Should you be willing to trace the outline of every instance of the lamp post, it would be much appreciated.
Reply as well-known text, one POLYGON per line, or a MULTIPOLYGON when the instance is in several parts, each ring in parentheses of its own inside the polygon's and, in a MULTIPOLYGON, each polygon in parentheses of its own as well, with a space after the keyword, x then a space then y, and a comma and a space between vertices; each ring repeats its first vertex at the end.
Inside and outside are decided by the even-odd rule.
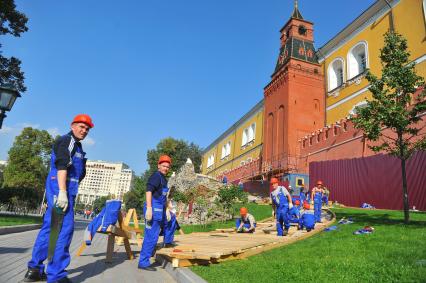
POLYGON ((0 86, 0 129, 1 129, 3 121, 3 120, 6 116, 5 111, 10 111, 14 104, 17 98, 22 96, 19 93, 13 86, 8 84, 9 85, 6 85, 0 86))

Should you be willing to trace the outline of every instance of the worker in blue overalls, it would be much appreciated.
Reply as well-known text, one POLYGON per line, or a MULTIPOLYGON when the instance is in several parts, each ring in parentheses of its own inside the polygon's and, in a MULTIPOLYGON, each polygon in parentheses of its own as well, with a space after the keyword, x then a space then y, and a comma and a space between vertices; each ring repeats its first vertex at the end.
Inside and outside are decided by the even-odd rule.
POLYGON ((314 207, 314 211, 315 221, 321 223, 321 215, 322 199, 323 193, 324 195, 323 185, 322 181, 318 180, 317 183, 317 185, 312 189, 311 198, 311 204, 313 201, 314 207))
POLYGON ((299 229, 301 229, 306 228, 307 232, 309 232, 313 229, 315 228, 315 218, 314 213, 311 209, 309 204, 308 203, 304 203, 304 209, 301 213, 299 225, 299 229))
POLYGON ((309 190, 303 186, 301 186, 300 189, 300 199, 301 205, 302 207, 304 203, 307 202, 309 203, 310 202, 309 199, 310 199, 309 196, 309 190))
POLYGON ((241 217, 236 220, 236 225, 237 233, 254 233, 255 231, 256 225, 256 221, 253 215, 251 215, 246 207, 241 207, 240 210, 240 215, 241 217))
POLYGON ((146 197, 146 201, 143 208, 145 217, 145 223, 144 238, 139 260, 138 268, 148 270, 156 270, 151 267, 150 259, 153 254, 158 241, 161 229, 163 226, 168 214, 166 216, 166 207, 168 194, 169 190, 167 186, 167 181, 165 177, 170 169, 171 163, 171 158, 166 155, 161 155, 158 161, 158 170, 151 175, 147 182, 146 197))
POLYGON ((28 270, 23 281, 26 282, 35 282, 47 279, 48 282, 71 282, 67 277, 67 273, 66 269, 70 262, 70 256, 69 249, 74 230, 74 202, 78 191, 78 187, 85 175, 85 166, 86 162, 85 153, 80 142, 86 137, 90 129, 94 126, 90 116, 83 114, 79 114, 72 120, 70 132, 56 140, 52 148, 50 167, 46 182, 46 197, 48 205, 46 212, 43 219, 43 223, 34 245, 31 259, 28 263, 28 270), (47 258, 48 260, 46 270, 43 263, 47 258))
POLYGON ((292 199, 290 194, 284 186, 278 186, 278 178, 271 178, 271 182, 273 189, 270 195, 271 196, 272 204, 274 212, 276 218, 277 236, 286 236, 290 227, 290 224, 288 216, 288 211, 293 208, 292 199))

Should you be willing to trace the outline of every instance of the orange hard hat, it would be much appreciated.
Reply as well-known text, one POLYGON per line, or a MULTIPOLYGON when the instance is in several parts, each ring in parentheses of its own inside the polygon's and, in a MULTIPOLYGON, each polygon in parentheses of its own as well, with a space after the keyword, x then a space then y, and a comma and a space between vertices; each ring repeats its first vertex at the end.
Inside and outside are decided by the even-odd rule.
POLYGON ((308 202, 304 202, 303 207, 305 208, 303 209, 309 210, 310 208, 310 204, 308 202))
POLYGON ((240 215, 246 215, 248 212, 247 208, 243 207, 241 207, 240 210, 240 215))
POLYGON ((171 158, 167 155, 161 155, 158 161, 158 164, 160 164, 164 162, 166 162, 170 164, 171 164, 171 158))
POLYGON ((295 203, 297 206, 300 205, 300 201, 299 200, 295 200, 295 203))
POLYGON ((72 122, 72 124, 75 123, 83 123, 87 125, 91 128, 95 127, 90 116, 86 114, 79 114, 75 116, 72 122))
POLYGON ((317 183, 317 185, 323 185, 323 182, 320 180, 318 180, 317 183))
POLYGON ((271 177, 270 183, 273 184, 280 182, 279 181, 277 178, 273 177, 272 179, 271 177))

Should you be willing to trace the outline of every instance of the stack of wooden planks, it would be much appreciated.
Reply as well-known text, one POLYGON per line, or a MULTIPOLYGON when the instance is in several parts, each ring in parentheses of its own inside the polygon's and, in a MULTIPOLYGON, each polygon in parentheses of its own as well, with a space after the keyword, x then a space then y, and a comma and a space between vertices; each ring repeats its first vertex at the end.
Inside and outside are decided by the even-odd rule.
POLYGON ((235 233, 235 229, 231 228, 225 229, 219 229, 215 232, 201 233, 195 233, 184 235, 179 235, 175 237, 176 246, 172 248, 162 248, 157 251, 157 256, 163 257, 172 262, 172 267, 185 267, 193 265, 206 265, 234 259, 241 259, 250 256, 309 237, 321 231, 334 222, 334 218, 330 220, 323 219, 324 223, 317 223, 315 229, 310 232, 299 230, 295 227, 291 227, 288 236, 282 237, 276 236, 276 233, 269 233, 275 229, 275 223, 272 222, 258 223, 256 232, 252 234, 239 233, 235 233))

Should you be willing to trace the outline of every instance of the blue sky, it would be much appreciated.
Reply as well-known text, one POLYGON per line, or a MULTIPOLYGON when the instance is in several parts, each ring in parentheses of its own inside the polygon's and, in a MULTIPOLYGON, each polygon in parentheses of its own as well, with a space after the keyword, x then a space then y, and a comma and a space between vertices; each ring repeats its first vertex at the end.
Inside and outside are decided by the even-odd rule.
MULTIPOLYGON (((16 56, 22 60, 28 89, 16 103, 0 129, 0 160, 4 160, 15 136, 27 125, 59 134, 67 133, 72 116, 78 113, 89 113, 96 124, 84 146, 89 159, 126 162, 138 175, 147 168, 146 151, 155 147, 159 140, 169 136, 194 142, 202 147, 207 146, 263 97, 263 87, 267 84, 274 69, 279 49, 279 30, 289 18, 293 9, 293 0, 207 0, 159 1, 113 0, 31 1, 17 0, 18 9, 29 17, 29 31, 18 38, 3 35, 1 39, 4 56, 16 56)), ((374 0, 343 1, 339 0, 316 1, 299 0, 299 8, 304 18, 314 23, 315 47, 319 48, 372 4, 374 0)))

